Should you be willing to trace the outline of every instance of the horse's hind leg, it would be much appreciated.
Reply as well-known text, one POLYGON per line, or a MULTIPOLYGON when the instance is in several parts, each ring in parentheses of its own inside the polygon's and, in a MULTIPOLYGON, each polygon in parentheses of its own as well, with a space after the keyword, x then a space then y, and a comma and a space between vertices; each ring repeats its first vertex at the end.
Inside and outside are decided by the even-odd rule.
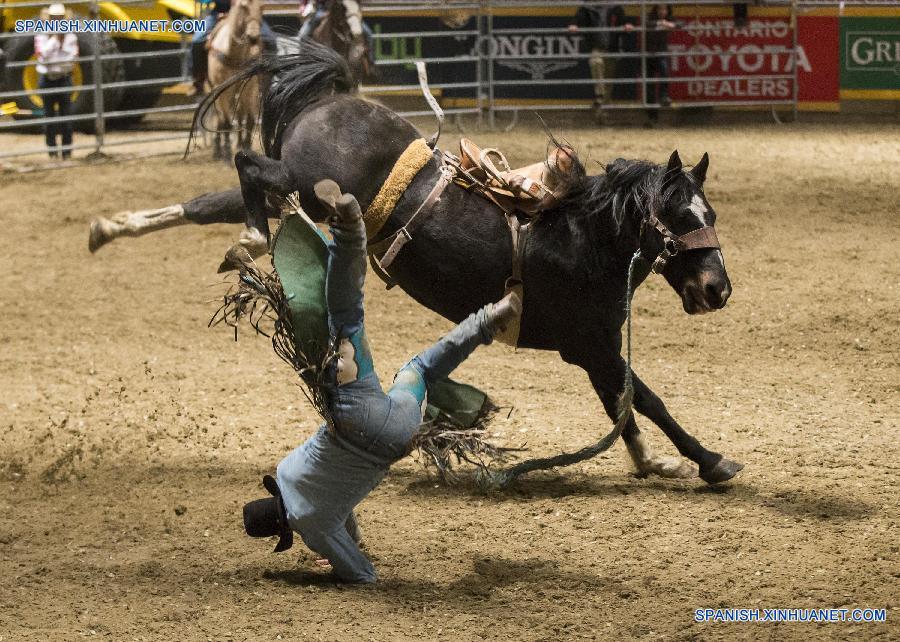
POLYGON ((110 218, 100 217, 93 220, 90 225, 89 250, 93 253, 106 244, 122 236, 136 237, 152 232, 188 223, 203 225, 218 223, 238 224, 246 222, 248 214, 239 187, 230 190, 203 194, 185 202, 156 209, 133 212, 129 211, 121 212, 110 218))
POLYGON ((241 192, 239 187, 228 190, 203 194, 183 203, 184 217, 192 223, 200 225, 219 223, 227 223, 232 224, 245 223, 248 215, 241 192))
POLYGON ((256 242, 263 243, 267 248, 269 239, 268 210, 265 199, 268 192, 282 198, 296 189, 291 181, 283 163, 252 151, 239 151, 234 158, 240 181, 242 194, 248 213, 246 233, 249 238, 256 237, 256 242))
MULTIPOLYGON (((655 456, 650 446, 638 427, 632 412, 621 434, 639 476, 656 475, 666 478, 691 478, 697 476, 697 469, 686 461, 678 457, 655 456)), ((617 414, 617 393, 603 388, 604 380, 589 373, 590 379, 602 402, 607 415, 615 422, 617 414)))
POLYGON ((743 465, 725 458, 720 454, 707 450, 692 436, 685 431, 670 415, 661 399, 634 374, 634 405, 637 410, 658 425, 674 444, 680 453, 698 464, 700 469, 700 477, 709 484, 719 483, 729 480, 742 469, 743 465))
POLYGON ((138 237, 156 231, 180 225, 186 224, 190 222, 185 216, 185 208, 179 204, 156 209, 133 212, 129 211, 121 212, 110 218, 101 217, 93 220, 90 225, 89 248, 91 253, 96 252, 99 248, 115 239, 123 236, 138 237))

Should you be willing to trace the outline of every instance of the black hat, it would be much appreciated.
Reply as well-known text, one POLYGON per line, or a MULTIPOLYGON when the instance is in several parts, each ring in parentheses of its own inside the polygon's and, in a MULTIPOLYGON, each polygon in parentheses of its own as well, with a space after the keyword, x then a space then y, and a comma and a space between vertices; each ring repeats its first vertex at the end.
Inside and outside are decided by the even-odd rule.
POLYGON ((266 474, 263 478, 263 485, 273 497, 255 500, 245 504, 243 511, 244 526, 247 534, 252 537, 269 537, 279 535, 279 540, 273 552, 281 552, 290 548, 293 544, 293 531, 288 523, 285 507, 277 484, 274 478, 266 474))

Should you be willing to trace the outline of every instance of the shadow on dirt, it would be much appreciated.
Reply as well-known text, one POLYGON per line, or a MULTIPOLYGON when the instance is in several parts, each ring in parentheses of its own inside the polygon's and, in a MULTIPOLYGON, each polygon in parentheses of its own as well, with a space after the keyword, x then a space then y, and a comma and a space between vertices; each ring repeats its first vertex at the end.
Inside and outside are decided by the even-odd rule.
POLYGON ((516 560, 501 558, 478 558, 473 561, 473 571, 452 582, 445 584, 423 579, 410 580, 393 578, 381 579, 376 585, 350 585, 337 583, 327 574, 304 570, 268 571, 263 572, 263 579, 295 586, 306 586, 333 587, 337 590, 369 590, 386 598, 402 598, 407 601, 414 595, 424 602, 432 601, 436 595, 443 601, 468 602, 475 598, 489 597, 492 590, 520 584, 527 592, 536 593, 549 589, 555 590, 579 587, 588 587, 595 591, 622 592, 624 585, 623 581, 583 572, 574 572, 560 569, 557 561, 542 559, 516 560))
POLYGON ((857 520, 869 517, 876 511, 875 507, 850 495, 839 495, 793 487, 760 487, 739 477, 726 484, 710 486, 695 479, 682 481, 654 478, 589 476, 580 474, 570 477, 557 474, 521 478, 505 491, 483 493, 472 480, 465 480, 453 485, 441 483, 434 479, 420 479, 419 474, 411 471, 397 471, 393 480, 399 484, 404 477, 407 481, 406 491, 409 495, 437 499, 452 496, 479 496, 497 503, 573 497, 616 497, 632 495, 659 498, 665 494, 694 503, 706 503, 715 508, 730 504, 738 503, 770 509, 791 517, 822 520, 835 519, 857 520))

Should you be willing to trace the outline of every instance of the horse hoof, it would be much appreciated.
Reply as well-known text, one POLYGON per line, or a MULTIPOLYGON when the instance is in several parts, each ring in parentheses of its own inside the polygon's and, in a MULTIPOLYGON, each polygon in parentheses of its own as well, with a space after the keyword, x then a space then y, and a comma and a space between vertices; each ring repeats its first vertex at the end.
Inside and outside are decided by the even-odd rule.
POLYGON ((103 219, 96 219, 90 223, 89 242, 89 251, 94 254, 98 249, 110 241, 111 239, 104 228, 104 223, 103 219))
POLYGON ((254 259, 264 255, 268 252, 269 248, 267 239, 257 228, 247 227, 242 230, 238 240, 238 246, 242 247, 246 250, 250 257, 254 259))
POLYGON ((700 473, 700 477, 707 483, 711 485, 721 483, 729 480, 734 477, 737 473, 743 469, 744 465, 727 459, 723 457, 711 468, 704 469, 701 465, 700 473))

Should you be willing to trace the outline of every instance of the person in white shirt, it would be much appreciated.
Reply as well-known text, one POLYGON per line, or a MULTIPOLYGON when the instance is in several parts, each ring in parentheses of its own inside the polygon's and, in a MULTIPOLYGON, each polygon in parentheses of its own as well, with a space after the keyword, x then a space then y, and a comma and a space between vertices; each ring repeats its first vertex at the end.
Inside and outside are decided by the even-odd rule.
MULTIPOLYGON (((77 36, 73 33, 40 33, 35 36, 34 48, 38 63, 39 87, 44 90, 57 90, 50 93, 41 95, 44 105, 45 117, 64 117, 71 114, 71 98, 72 74, 79 51, 77 36)), ((72 134, 73 130, 71 121, 45 123, 45 136, 51 158, 57 158, 61 154, 63 159, 71 157, 72 134), (61 136, 62 150, 57 147, 57 135, 61 136)), ((56 3, 49 6, 48 13, 49 20, 63 20, 67 14, 63 4, 56 3)))

